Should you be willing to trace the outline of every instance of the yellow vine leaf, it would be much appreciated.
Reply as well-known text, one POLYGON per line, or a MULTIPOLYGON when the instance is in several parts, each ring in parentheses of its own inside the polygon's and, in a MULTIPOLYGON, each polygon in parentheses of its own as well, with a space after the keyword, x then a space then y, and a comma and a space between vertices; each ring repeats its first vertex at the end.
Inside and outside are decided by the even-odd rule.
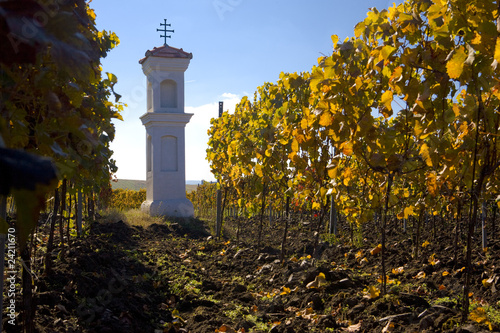
POLYGON ((426 182, 427 188, 429 192, 432 196, 437 196, 438 194, 438 188, 437 177, 435 173, 434 172, 430 172, 427 176, 426 178, 426 182))
POLYGON ((386 90, 382 95, 381 99, 381 103, 390 111, 392 111, 392 106, 391 104, 393 100, 393 92, 389 90, 386 90))
POLYGON ((495 275, 493 276, 488 279, 483 279, 482 282, 483 286, 487 288, 491 287, 495 282, 496 275, 495 277, 495 275))
POLYGON ((339 39, 339 37, 338 36, 334 34, 334 35, 331 36, 331 37, 333 44, 333 45, 334 50, 337 46, 339 39))
POLYGON ((363 84, 363 82, 361 78, 362 77, 357 77, 355 81, 356 89, 357 90, 359 90, 363 84))
POLYGON ((87 15, 93 20, 97 19, 96 18, 96 15, 94 10, 90 8, 87 8, 87 15))
POLYGON ((379 297, 380 293, 380 289, 374 286, 369 286, 368 289, 369 294, 369 298, 372 299, 379 297))
POLYGON ((283 291, 279 294, 281 295, 285 295, 290 293, 291 291, 291 289, 287 287, 284 286, 282 287, 283 291))
POLYGON ((333 119, 331 114, 328 112, 323 112, 321 116, 320 115, 320 119, 319 123, 320 125, 325 127, 329 126, 333 123, 333 119))
POLYGON ((425 162, 427 165, 428 166, 432 167, 433 164, 431 159, 428 145, 425 143, 421 146, 420 150, 420 154, 423 158, 425 162))
POLYGON ((489 279, 484 279, 483 278, 482 283, 485 288, 489 288, 491 285, 491 283, 487 280, 489 279))
POLYGON ((497 37, 495 48, 494 57, 495 60, 500 63, 500 37, 497 37))
POLYGON ((402 266, 399 267, 394 269, 392 269, 392 273, 395 275, 399 275, 403 273, 404 271, 404 267, 402 266))
POLYGON ((355 26, 354 31, 356 37, 359 38, 364 31, 365 29, 365 24, 362 22, 360 22, 355 26))
POLYGON ((421 121, 416 120, 413 127, 414 133, 417 138, 420 138, 420 136, 423 132, 424 129, 423 128, 420 122, 421 121))
POLYGON ((448 75, 453 79, 456 79, 460 77, 463 71, 464 63, 467 58, 467 54, 465 53, 465 49, 462 45, 459 48, 455 50, 455 52, 452 57, 447 63, 446 66, 448 75))
POLYGON ((352 176, 352 172, 350 167, 346 167, 342 175, 344 177, 343 184, 348 187, 351 180, 352 176))
POLYGON ((480 324, 483 324, 489 327, 490 330, 493 330, 493 326, 489 319, 485 310, 483 307, 479 307, 470 312, 469 317, 472 320, 480 324))
POLYGON ((426 248, 429 244, 430 246, 430 242, 429 241, 425 241, 422 245, 423 248, 426 248))
POLYGON ((407 206, 404 210, 404 218, 407 219, 408 217, 413 215, 414 213, 414 207, 412 206, 408 207, 407 206))
POLYGON ((380 244, 378 245, 370 251, 371 256, 372 255, 375 255, 379 253, 380 251, 381 253, 382 248, 382 244, 380 244))
POLYGON ((294 138, 292 141, 292 143, 291 147, 293 152, 298 152, 299 150, 299 145, 298 141, 294 138))
POLYGON ((259 177, 263 177, 262 166, 263 165, 257 164, 255 166, 255 174, 259 177))
POLYGON ((336 179, 337 177, 337 173, 338 167, 334 167, 336 168, 332 168, 328 169, 328 176, 332 179, 336 179))
POLYGON ((390 55, 396 48, 390 45, 385 45, 381 50, 380 54, 380 58, 381 56, 383 60, 388 60, 388 59, 390 55))
POLYGON ((403 72, 403 68, 401 66, 397 66, 399 67, 396 67, 392 74, 391 79, 390 77, 390 82, 394 81, 395 80, 399 80, 403 72))
POLYGON ((342 143, 340 147, 342 151, 343 154, 347 156, 351 156, 353 153, 353 146, 352 142, 348 141, 347 141, 343 143, 342 143))
POLYGON ((435 253, 433 253, 429 258, 428 260, 430 265, 435 265, 439 263, 440 262, 439 260, 435 258, 435 253))

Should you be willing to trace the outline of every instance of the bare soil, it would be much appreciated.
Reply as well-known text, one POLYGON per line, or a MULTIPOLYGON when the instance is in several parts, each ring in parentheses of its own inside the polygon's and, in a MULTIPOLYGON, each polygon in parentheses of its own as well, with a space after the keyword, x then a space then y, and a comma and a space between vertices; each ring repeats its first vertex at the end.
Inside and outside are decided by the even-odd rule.
MULTIPOLYGON (((114 223, 93 223, 87 236, 72 241, 71 246, 53 251, 54 271, 51 275, 35 275, 36 332, 45 332, 308 332, 474 332, 499 331, 498 323, 493 320, 479 322, 470 320, 464 325, 460 323, 462 290, 465 276, 463 244, 461 239, 458 261, 453 261, 453 233, 448 225, 437 226, 435 238, 430 225, 424 225, 422 239, 429 245, 419 246, 419 258, 412 257, 413 237, 394 222, 389 229, 386 256, 388 281, 386 294, 378 293, 381 288, 380 254, 371 255, 371 251, 378 245, 380 238, 375 225, 366 225, 362 234, 352 236, 347 225, 341 232, 343 236, 320 239, 314 258, 316 221, 296 217, 290 222, 286 254, 282 262, 280 246, 283 236, 284 220, 276 220, 271 224, 265 219, 261 249, 257 248, 258 219, 226 219, 224 239, 213 239, 205 222, 194 219, 179 220, 162 225, 154 224, 146 228, 131 226, 121 221, 114 223)), ((492 240, 486 253, 477 245, 473 252, 474 260, 470 300, 474 308, 488 309, 490 316, 499 314, 500 265, 500 241, 492 240), (491 283, 482 283, 490 278, 491 283)), ((22 332, 21 318, 16 318, 16 326, 8 324, 4 304, 4 328, 6 332, 22 332)), ((22 304, 20 292, 16 304, 22 304)), ((35 264, 41 267, 39 258, 35 264)))

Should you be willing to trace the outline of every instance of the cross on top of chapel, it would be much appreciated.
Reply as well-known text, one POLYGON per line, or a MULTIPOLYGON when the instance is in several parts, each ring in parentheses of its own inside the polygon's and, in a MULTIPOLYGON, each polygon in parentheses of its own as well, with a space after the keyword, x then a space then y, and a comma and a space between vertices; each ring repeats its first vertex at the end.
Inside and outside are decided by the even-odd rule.
POLYGON ((160 35, 161 38, 164 38, 164 46, 167 46, 167 41, 166 43, 167 38, 171 38, 171 36, 166 34, 169 32, 174 33, 174 30, 166 30, 168 29, 166 28, 171 26, 171 24, 167 24, 167 19, 164 19, 164 23, 160 23, 160 27, 161 26, 164 28, 162 29, 157 29, 157 31, 163 32, 163 35, 160 35))

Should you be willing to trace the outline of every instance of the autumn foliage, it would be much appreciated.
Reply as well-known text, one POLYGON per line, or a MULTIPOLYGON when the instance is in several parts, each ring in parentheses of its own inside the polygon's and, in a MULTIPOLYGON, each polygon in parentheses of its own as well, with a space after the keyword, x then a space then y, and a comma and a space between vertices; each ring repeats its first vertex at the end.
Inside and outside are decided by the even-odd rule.
MULTIPOLYGON (((224 113, 220 118, 212 120, 207 158, 221 187, 235 188, 241 196, 238 205, 255 209, 266 205, 263 198, 272 194, 278 201, 290 196, 302 202, 312 202, 312 209, 324 211, 331 199, 348 221, 359 226, 381 215, 382 276, 385 276, 384 255, 387 214, 394 214, 400 219, 442 214, 458 217, 464 204, 470 208, 467 236, 467 261, 470 266, 471 239, 477 220, 480 202, 495 200, 498 194, 498 167, 500 110, 500 22, 498 5, 491 1, 426 1, 409 0, 384 10, 370 9, 365 20, 356 25, 353 37, 341 41, 337 35, 332 36, 333 50, 331 55, 322 57, 309 73, 282 73, 277 83, 266 83, 257 89, 253 100, 245 96, 236 107, 234 114, 224 113)), ((465 282, 465 296, 470 282, 468 276, 465 282)))

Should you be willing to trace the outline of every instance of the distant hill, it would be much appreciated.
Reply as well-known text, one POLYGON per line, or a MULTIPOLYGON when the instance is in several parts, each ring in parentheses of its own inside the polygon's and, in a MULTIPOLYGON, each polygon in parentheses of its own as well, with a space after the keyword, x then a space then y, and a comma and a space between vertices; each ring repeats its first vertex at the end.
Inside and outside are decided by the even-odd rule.
POLYGON ((111 182, 112 188, 113 190, 118 189, 127 189, 131 190, 138 191, 141 189, 146 189, 146 181, 144 180, 136 180, 118 179, 117 181, 113 181, 111 182))
MULTIPOLYGON (((113 190, 118 189, 127 189, 131 190, 138 191, 141 189, 146 189, 146 181, 144 180, 136 180, 118 179, 116 182, 114 181, 111 182, 112 188, 113 190)), ((187 181, 186 190, 188 192, 192 192, 190 191, 196 190, 197 186, 200 182, 198 181, 187 181)))

